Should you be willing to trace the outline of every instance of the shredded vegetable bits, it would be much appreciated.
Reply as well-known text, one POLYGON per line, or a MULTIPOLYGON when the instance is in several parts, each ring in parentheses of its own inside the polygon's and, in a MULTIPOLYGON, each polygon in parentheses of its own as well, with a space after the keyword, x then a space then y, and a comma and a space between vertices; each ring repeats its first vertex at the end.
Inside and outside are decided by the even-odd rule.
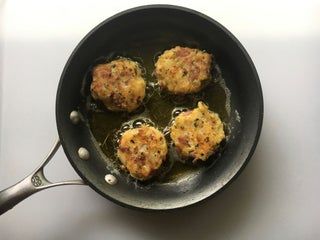
POLYGON ((145 96, 146 83, 142 76, 141 68, 137 62, 124 58, 120 58, 109 63, 97 65, 93 70, 91 88, 91 94, 94 99, 102 101, 107 108, 112 111, 126 111, 131 112, 138 108, 142 102, 145 96))
POLYGON ((225 137, 222 121, 216 113, 209 111, 208 106, 202 102, 198 102, 198 107, 192 110, 180 113, 175 119, 170 129, 170 135, 176 149, 181 156, 185 158, 191 158, 195 161, 200 160, 205 161, 213 153, 220 143, 225 137))
POLYGON ((177 47, 167 50, 161 55, 159 57, 155 65, 154 75, 155 75, 160 86, 164 89, 174 94, 183 94, 194 93, 200 91, 204 85, 204 82, 211 79, 211 71, 212 55, 198 49, 194 49, 190 48, 177 46, 177 47))
POLYGON ((161 166, 166 159, 167 151, 168 153, 167 144, 165 138, 162 132, 155 128, 151 126, 145 124, 137 128, 130 129, 124 132, 120 140, 118 149, 117 154, 121 162, 124 166, 129 172, 131 176, 137 179, 142 180, 146 180, 152 177, 161 166))

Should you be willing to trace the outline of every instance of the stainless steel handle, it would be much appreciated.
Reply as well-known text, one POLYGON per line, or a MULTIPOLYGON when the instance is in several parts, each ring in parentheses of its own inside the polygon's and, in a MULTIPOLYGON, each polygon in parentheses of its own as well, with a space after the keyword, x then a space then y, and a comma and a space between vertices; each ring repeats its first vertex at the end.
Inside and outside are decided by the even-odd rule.
POLYGON ((82 180, 75 180, 65 181, 53 183, 48 180, 45 176, 43 171, 44 167, 48 164, 59 148, 61 144, 59 139, 58 139, 49 153, 42 164, 38 168, 25 178, 16 184, 0 192, 0 216, 4 213, 26 198, 35 193, 45 189, 57 186, 64 185, 86 185, 82 180))

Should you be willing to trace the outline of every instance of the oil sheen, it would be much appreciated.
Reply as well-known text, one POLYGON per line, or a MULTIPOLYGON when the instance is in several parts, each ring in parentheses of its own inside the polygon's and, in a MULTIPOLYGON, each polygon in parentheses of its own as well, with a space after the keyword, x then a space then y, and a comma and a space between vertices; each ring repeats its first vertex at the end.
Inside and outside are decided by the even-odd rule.
MULTIPOLYGON (((170 141, 169 130, 170 123, 179 112, 194 108, 197 106, 198 101, 202 101, 208 105, 210 110, 218 113, 225 126, 226 135, 228 135, 228 124, 230 117, 230 92, 227 87, 217 63, 213 63, 212 68, 212 79, 209 80, 207 85, 199 93, 180 96, 171 95, 160 90, 153 75, 154 65, 158 55, 165 50, 154 46, 142 52, 138 50, 131 50, 119 53, 113 53, 105 57, 99 58, 88 71, 84 79, 86 91, 85 90, 86 100, 86 112, 85 112, 91 132, 97 142, 105 157, 106 165, 112 165, 111 168, 117 168, 121 174, 127 174, 120 168, 120 162, 116 156, 117 145, 122 133, 126 130, 133 127, 137 127, 143 123, 155 126, 165 134, 168 143, 169 151, 167 159, 160 174, 152 181, 165 182, 176 181, 193 171, 198 171, 200 168, 212 166, 219 156, 219 154, 215 154, 209 158, 206 162, 195 165, 181 161, 175 153, 170 141), (120 56, 129 58, 139 62, 144 71, 144 77, 147 83, 146 96, 141 106, 134 113, 118 112, 108 111, 102 104, 93 100, 88 89, 92 80, 91 75, 91 70, 94 65, 101 63, 108 62, 120 56)), ((224 151, 221 146, 218 152, 224 151)))

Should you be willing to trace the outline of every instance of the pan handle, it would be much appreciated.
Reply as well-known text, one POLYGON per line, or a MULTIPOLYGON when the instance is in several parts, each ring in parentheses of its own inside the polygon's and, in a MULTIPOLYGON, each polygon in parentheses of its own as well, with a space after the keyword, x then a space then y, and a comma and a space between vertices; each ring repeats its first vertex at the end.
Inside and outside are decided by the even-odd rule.
POLYGON ((75 180, 65 181, 53 183, 48 180, 45 176, 43 170, 46 165, 47 165, 59 148, 61 144, 59 139, 58 139, 49 153, 42 164, 34 171, 28 176, 16 184, 0 192, 0 215, 6 212, 12 208, 17 204, 26 198, 35 193, 45 189, 57 186, 64 185, 86 185, 82 180, 75 180))

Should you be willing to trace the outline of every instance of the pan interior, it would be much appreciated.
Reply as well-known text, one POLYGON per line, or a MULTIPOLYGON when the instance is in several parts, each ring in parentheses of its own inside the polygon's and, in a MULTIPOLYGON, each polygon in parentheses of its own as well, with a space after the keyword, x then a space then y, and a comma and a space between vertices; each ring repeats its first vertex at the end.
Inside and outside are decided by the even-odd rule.
POLYGON ((104 22, 94 29, 78 46, 70 58, 62 75, 57 96, 57 125, 62 144, 70 162, 82 178, 86 180, 92 188, 104 196, 123 205, 149 209, 169 209, 183 207, 199 201, 215 193, 231 180, 246 162, 254 147, 261 126, 262 102, 261 90, 255 70, 250 60, 241 46, 225 29, 215 22, 190 10, 165 6, 139 8, 122 13, 104 22), (210 109, 218 113, 225 124, 228 137, 223 147, 204 164, 194 166, 181 164, 169 154, 168 172, 153 180, 143 183, 135 180, 119 169, 119 161, 114 157, 115 134, 121 127, 122 123, 147 118, 163 131, 169 123, 175 109, 196 107, 197 100, 202 100, 209 105, 210 109), (95 64, 107 61, 118 56, 128 57, 141 63, 146 69, 145 77, 148 83, 147 96, 142 107, 132 114, 110 112, 100 105, 93 102, 90 96, 91 70, 95 64), (182 98, 173 97, 160 92, 154 86, 155 80, 152 74, 156 57, 165 50, 176 46, 186 46, 205 50, 214 55, 213 78, 211 83, 199 93, 182 98), (75 109, 79 109, 83 117, 82 122, 75 126, 69 122, 69 113, 75 109), (82 146, 90 151, 90 161, 84 161, 77 156, 77 149, 82 146), (104 176, 110 172, 118 178, 118 183, 112 187, 104 181, 104 176))
POLYGON ((191 109, 197 106, 198 101, 202 101, 209 105, 210 109, 218 113, 225 125, 225 131, 227 135, 231 131, 231 127, 229 123, 230 113, 230 92, 221 74, 218 64, 214 63, 212 67, 212 78, 207 86, 200 92, 183 96, 171 95, 160 90, 152 73, 154 69, 154 63, 158 55, 167 49, 178 45, 192 47, 201 48, 200 44, 195 43, 191 46, 186 42, 177 39, 175 40, 169 38, 165 41, 158 38, 138 39, 143 45, 143 49, 132 46, 132 42, 125 45, 104 57, 97 59, 93 65, 109 62, 119 57, 126 57, 138 61, 144 69, 144 75, 147 85, 147 95, 139 109, 132 113, 108 111, 101 103, 94 101, 90 95, 90 84, 92 80, 92 67, 89 68, 84 78, 84 83, 83 95, 87 100, 81 108, 81 111, 87 120, 88 125, 97 143, 97 147, 104 153, 105 164, 109 171, 117 175, 128 174, 120 169, 120 162, 117 158, 116 154, 118 135, 128 126, 133 127, 144 122, 156 127, 166 134, 169 149, 169 153, 166 161, 159 174, 151 180, 147 182, 141 182, 127 176, 128 181, 135 181, 140 187, 173 182, 180 182, 180 184, 197 175, 202 168, 212 167, 214 162, 218 160, 227 141, 222 143, 215 155, 211 156, 205 163, 198 162, 197 164, 193 164, 178 157, 169 137, 169 126, 175 115, 183 110, 191 109))

